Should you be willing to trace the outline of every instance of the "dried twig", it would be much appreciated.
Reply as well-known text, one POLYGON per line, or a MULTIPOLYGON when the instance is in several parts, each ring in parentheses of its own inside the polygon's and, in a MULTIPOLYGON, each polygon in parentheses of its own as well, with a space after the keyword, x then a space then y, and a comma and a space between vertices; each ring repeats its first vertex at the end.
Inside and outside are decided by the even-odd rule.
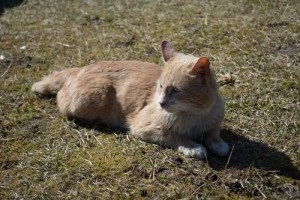
POLYGON ((227 169, 229 163, 234 149, 234 144, 229 155, 227 162, 225 166, 225 169, 227 169))
POLYGON ((7 69, 6 70, 1 76, 2 77, 6 74, 11 67, 12 63, 12 61, 10 61, 10 63, 7 69))

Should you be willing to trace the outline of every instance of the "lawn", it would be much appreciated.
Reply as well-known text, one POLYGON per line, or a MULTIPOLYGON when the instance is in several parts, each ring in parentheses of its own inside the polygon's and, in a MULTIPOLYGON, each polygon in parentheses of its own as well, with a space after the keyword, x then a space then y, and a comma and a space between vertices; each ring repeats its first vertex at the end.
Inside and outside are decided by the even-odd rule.
POLYGON ((53 0, 49 1, 37 0, 18 1, 14 4, 7 0, 1 0, 0 8, 0 199, 203 199, 300 199, 300 130, 300 1, 294 0, 235 1, 225 0, 175 0, 171 1, 163 0, 154 1, 148 0, 53 0), (160 43, 163 39, 171 41, 179 51, 196 55, 209 57, 218 77, 229 73, 234 80, 228 84, 220 85, 220 90, 226 101, 226 114, 222 130, 222 136, 230 145, 230 155, 222 159, 209 153, 208 160, 203 161, 185 157, 179 152, 139 141, 119 131, 102 128, 96 130, 80 126, 58 113, 55 98, 42 99, 33 94, 30 89, 32 84, 51 72, 72 67, 79 67, 102 60, 142 60, 163 65, 160 52, 160 43))

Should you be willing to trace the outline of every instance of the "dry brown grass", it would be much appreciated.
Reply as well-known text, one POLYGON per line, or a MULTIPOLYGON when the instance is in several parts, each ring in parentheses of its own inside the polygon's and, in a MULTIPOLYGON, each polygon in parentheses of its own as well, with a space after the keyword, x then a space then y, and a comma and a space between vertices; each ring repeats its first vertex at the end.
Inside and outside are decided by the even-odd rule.
POLYGON ((300 157, 299 117, 300 103, 299 86, 300 74, 299 70, 300 52, 300 2, 295 0, 256 1, 208 1, 179 0, 169 1, 132 0, 124 1, 92 0, 86 1, 74 0, 70 1, 62 0, 45 1, 39 0, 27 0, 19 6, 5 11, 0 17, 0 191, 1 199, 81 199, 88 198, 121 199, 178 199, 182 198, 191 199, 299 199, 300 157), (231 154, 226 158, 220 158, 210 155, 207 162, 184 157, 178 152, 143 143, 123 134, 108 130, 94 130, 78 126, 57 112, 55 99, 39 99, 30 90, 31 84, 52 71, 77 66, 81 66, 101 60, 137 59, 161 64, 159 49, 159 43, 165 39, 172 41, 180 51, 209 57, 214 68, 218 74, 231 74, 235 81, 220 87, 227 103, 226 119, 223 128, 223 138, 231 145, 231 154))

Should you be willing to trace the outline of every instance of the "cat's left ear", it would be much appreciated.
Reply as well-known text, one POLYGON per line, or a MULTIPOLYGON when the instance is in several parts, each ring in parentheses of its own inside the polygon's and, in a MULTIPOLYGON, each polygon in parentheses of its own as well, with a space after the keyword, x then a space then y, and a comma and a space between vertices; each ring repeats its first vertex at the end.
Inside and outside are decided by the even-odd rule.
POLYGON ((161 49, 163 58, 165 62, 166 62, 176 54, 176 50, 175 49, 171 43, 167 41, 163 41, 161 44, 161 49))
POLYGON ((196 63, 192 69, 191 72, 191 74, 196 75, 200 75, 204 77, 209 77, 210 73, 210 63, 208 58, 206 57, 201 57, 196 63))

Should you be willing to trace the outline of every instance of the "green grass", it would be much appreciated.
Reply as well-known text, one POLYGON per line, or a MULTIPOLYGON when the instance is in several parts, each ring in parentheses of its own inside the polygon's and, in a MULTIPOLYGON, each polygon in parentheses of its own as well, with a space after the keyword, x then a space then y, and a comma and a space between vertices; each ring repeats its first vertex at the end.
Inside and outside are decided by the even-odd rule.
POLYGON ((300 35, 300 2, 295 0, 255 1, 204 0, 200 2, 191 0, 158 1, 142 0, 115 1, 101 0, 79 1, 55 0, 51 1, 27 0, 20 5, 6 10, 0 17, 0 195, 2 199, 80 199, 91 198, 114 199, 262 199, 296 199, 300 197, 300 136, 299 132, 300 110, 300 35), (222 136, 231 146, 231 155, 222 159, 210 154, 207 162, 185 157, 176 151, 141 142, 124 134, 108 130, 93 130, 76 125, 57 112, 55 99, 39 99, 30 90, 31 85, 52 71, 78 66, 82 66, 101 60, 121 60, 136 59, 162 64, 160 52, 160 42, 165 39, 173 42, 179 51, 209 57, 217 74, 231 73, 235 80, 233 85, 224 85, 220 89, 226 101, 226 117, 223 127, 222 136))

